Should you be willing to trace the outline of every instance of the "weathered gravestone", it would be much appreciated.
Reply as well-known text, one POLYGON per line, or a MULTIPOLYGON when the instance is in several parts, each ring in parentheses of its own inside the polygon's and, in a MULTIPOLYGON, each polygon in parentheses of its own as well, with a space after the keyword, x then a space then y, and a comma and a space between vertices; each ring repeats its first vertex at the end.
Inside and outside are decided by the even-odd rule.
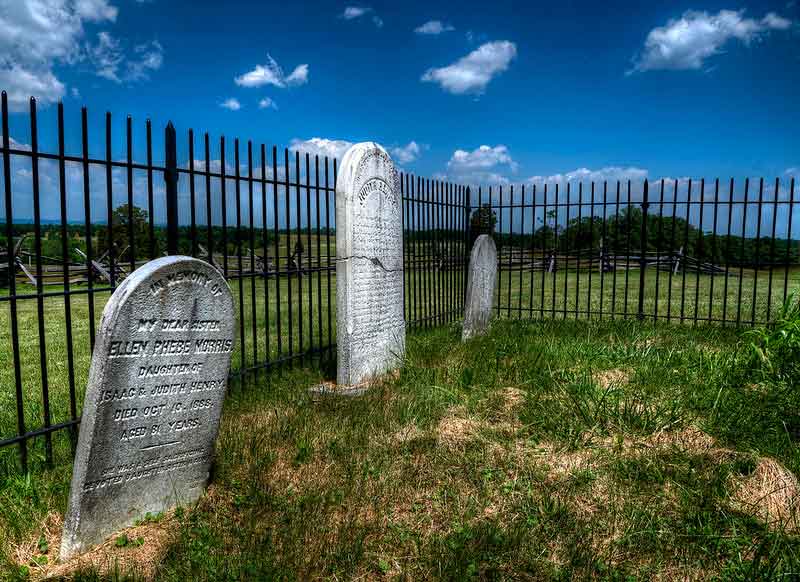
POLYGON ((464 319, 462 335, 462 341, 466 341, 472 337, 485 333, 489 326, 497 277, 497 253, 496 246, 492 237, 484 234, 479 236, 474 243, 470 257, 464 319))
POLYGON ((138 518, 198 499, 208 481, 235 337, 233 302, 228 284, 213 266, 194 258, 175 256, 153 260, 131 274, 114 293, 104 310, 93 355, 83 411, 69 502, 60 550, 62 560, 99 542, 118 529, 132 525, 138 518))
POLYGON ((372 378, 398 367, 405 351, 405 327, 403 309, 402 203, 398 177, 391 158, 380 145, 369 142, 353 145, 345 155, 339 169, 336 191, 337 299, 337 327, 338 363, 337 382, 340 388, 362 386, 372 378))

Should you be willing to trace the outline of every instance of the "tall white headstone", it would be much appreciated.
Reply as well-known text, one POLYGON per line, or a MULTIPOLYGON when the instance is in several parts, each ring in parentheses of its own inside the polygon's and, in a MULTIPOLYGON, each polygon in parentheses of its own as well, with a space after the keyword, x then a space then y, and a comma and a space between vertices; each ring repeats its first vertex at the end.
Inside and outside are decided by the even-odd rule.
POLYGON ((496 246, 492 237, 484 234, 477 237, 472 249, 470 258, 462 335, 462 341, 466 341, 472 337, 485 333, 489 326, 497 277, 497 253, 496 246))
POLYGON ((234 309, 230 289, 222 274, 208 263, 189 257, 174 256, 153 260, 132 273, 116 290, 105 307, 93 353, 88 386, 85 397, 70 494, 61 547, 62 560, 84 550, 146 515, 195 501, 202 493, 208 480, 226 387, 235 335, 234 309))
POLYGON ((336 191, 337 299, 337 330, 338 364, 337 382, 340 387, 353 387, 365 384, 372 378, 398 367, 405 351, 405 327, 403 309, 402 201, 397 172, 388 153, 379 144, 369 142, 353 145, 345 155, 339 169, 336 191))

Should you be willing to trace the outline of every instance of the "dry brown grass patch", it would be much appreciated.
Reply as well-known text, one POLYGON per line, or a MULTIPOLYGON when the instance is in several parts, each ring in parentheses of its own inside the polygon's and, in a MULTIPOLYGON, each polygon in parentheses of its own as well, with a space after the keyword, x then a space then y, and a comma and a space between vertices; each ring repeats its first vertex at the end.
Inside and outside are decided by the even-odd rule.
POLYGON ((403 445, 425 437, 426 433, 419 428, 416 424, 410 424, 400 428, 389 436, 389 443, 395 445, 403 445))
POLYGON ((63 519, 59 514, 50 513, 41 525, 41 533, 48 542, 48 564, 41 566, 35 565, 34 559, 38 554, 38 537, 17 548, 16 558, 20 566, 28 565, 35 580, 69 577, 79 570, 95 570, 102 576, 109 576, 116 572, 136 575, 143 580, 155 580, 158 567, 176 535, 178 523, 171 513, 156 521, 128 528, 116 533, 101 544, 86 552, 61 563, 55 562, 60 548, 63 519), (141 538, 142 544, 131 543, 123 547, 117 547, 117 540, 122 536, 126 536, 132 542, 141 538))
POLYGON ((630 379, 630 371, 623 369, 611 369, 593 373, 592 378, 594 382, 604 389, 607 389, 613 386, 622 386, 628 383, 630 379))
POLYGON ((259 411, 243 413, 235 416, 235 421, 232 419, 227 428, 232 430, 236 430, 243 426, 255 429, 265 428, 273 423, 276 418, 276 412, 272 409, 260 409, 259 411))
POLYGON ((566 451, 551 443, 543 443, 536 449, 530 452, 538 455, 538 458, 544 462, 549 468, 548 475, 548 481, 553 482, 561 479, 576 471, 594 468, 595 465, 592 459, 593 455, 591 450, 585 448, 575 451, 566 451))
POLYGON ((800 531, 800 518, 798 514, 800 499, 800 484, 795 476, 774 459, 764 457, 760 459, 754 471, 748 476, 732 479, 732 489, 731 500, 735 508, 755 517, 772 529, 779 529, 791 532, 800 531))
POLYGON ((661 566, 662 570, 653 574, 652 580, 655 582, 670 582, 678 580, 685 582, 697 582, 707 580, 716 579, 719 575, 714 569, 707 567, 699 568, 686 564, 680 564, 668 562, 661 566))
POLYGON ((525 393, 524 391, 514 387, 505 387, 500 393, 503 405, 503 412, 510 413, 514 411, 518 406, 524 402, 525 398, 525 393))
POLYGON ((278 457, 269 469, 269 475, 265 476, 265 480, 278 487, 284 487, 290 485, 297 491, 302 491, 310 487, 329 482, 333 480, 334 462, 324 460, 318 455, 314 455, 310 460, 298 464, 294 460, 295 450, 287 448, 279 451, 278 457))
POLYGON ((628 455, 634 455, 645 452, 675 448, 681 451, 696 454, 707 454, 721 460, 731 451, 717 447, 714 438, 698 428, 690 426, 674 431, 663 430, 645 437, 635 437, 619 433, 608 436, 599 437, 590 435, 586 443, 595 443, 599 451, 611 451, 617 454, 628 455))
POLYGON ((649 337, 644 339, 636 340, 633 345, 638 349, 643 350, 656 346, 660 343, 660 339, 656 337, 649 337))
POLYGON ((676 431, 664 431, 656 433, 646 440, 647 445, 660 448, 667 447, 674 447, 680 450, 696 454, 701 454, 712 453, 718 449, 714 438, 703 431, 695 427, 690 426, 676 431))
POLYGON ((13 558, 18 566, 28 566, 34 576, 40 576, 47 572, 52 566, 51 562, 57 558, 60 547, 63 524, 63 516, 58 512, 51 511, 45 516, 40 525, 35 536, 20 544, 13 550, 13 558), (47 553, 43 555, 39 547, 40 538, 44 538, 47 545, 47 553), (48 563, 44 565, 38 565, 35 559, 40 559, 42 555, 47 558, 48 563))
POLYGON ((476 439, 481 429, 485 428, 485 423, 479 420, 468 417, 466 411, 461 407, 455 407, 450 409, 446 415, 441 419, 437 427, 437 440, 440 445, 449 448, 461 448, 467 443, 476 439))

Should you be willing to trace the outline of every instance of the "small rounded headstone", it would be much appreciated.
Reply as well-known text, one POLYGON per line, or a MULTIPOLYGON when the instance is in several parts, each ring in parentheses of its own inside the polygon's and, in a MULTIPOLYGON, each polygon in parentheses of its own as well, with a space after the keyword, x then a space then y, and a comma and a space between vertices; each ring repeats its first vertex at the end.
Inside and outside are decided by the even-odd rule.
POLYGON ((462 337, 462 341, 486 332, 490 324, 492 308, 497 277, 497 253, 496 246, 492 237, 485 234, 477 238, 472 249, 470 258, 462 337))

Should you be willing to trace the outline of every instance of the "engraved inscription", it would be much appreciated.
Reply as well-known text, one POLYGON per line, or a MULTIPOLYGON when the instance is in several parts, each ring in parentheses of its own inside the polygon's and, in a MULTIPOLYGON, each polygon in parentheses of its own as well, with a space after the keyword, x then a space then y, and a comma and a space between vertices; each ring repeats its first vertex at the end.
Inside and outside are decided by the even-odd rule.
POLYGON ((106 307, 94 352, 80 432, 68 512, 62 539, 62 558, 101 541, 116 530, 126 526, 148 512, 155 513, 196 499, 208 478, 234 343, 233 305, 228 285, 214 267, 189 257, 170 257, 150 262, 130 275, 113 295, 106 307))
POLYGON ((381 178, 372 178, 363 185, 359 191, 358 196, 359 201, 362 205, 366 202, 370 195, 376 194, 382 198, 393 207, 396 207, 398 199, 393 187, 388 184, 381 178))
POLYGON ((383 148, 374 144, 356 144, 344 157, 340 176, 347 176, 337 184, 337 193, 344 202, 337 205, 337 224, 347 224, 347 232, 337 228, 337 304, 339 316, 338 326, 340 337, 338 342, 339 364, 337 379, 340 385, 358 385, 395 367, 404 350, 405 326, 403 315, 403 274, 401 213, 398 178, 392 162, 383 148))

